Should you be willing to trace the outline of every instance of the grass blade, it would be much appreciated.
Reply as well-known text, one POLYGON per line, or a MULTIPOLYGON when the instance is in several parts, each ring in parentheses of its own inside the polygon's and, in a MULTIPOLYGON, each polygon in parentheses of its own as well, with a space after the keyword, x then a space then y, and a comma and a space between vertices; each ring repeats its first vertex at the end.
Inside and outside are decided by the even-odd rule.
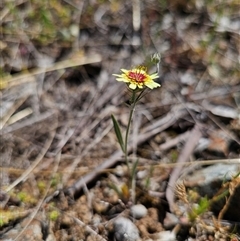
POLYGON ((113 123, 115 132, 119 143, 123 152, 125 153, 124 143, 123 140, 121 131, 119 125, 118 121, 117 121, 113 115, 111 115, 111 116, 113 123))

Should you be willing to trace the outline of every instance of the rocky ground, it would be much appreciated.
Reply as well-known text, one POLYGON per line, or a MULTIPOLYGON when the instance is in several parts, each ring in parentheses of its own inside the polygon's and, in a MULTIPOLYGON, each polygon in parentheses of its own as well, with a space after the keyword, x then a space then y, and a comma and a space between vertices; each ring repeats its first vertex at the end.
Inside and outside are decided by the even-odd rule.
POLYGON ((240 22, 238 1, 219 2, 189 1, 114 1, 52 1, 46 2, 5 0, 0 8, 1 24, 1 70, 0 91, 1 98, 0 191, 0 240, 72 241, 115 240, 201 241, 226 240, 233 241, 240 240, 240 210, 239 206, 240 184, 239 174, 240 168, 240 112, 239 38, 240 22), (157 52, 161 54, 158 82, 162 87, 147 92, 136 107, 130 132, 129 151, 130 168, 135 168, 134 175, 129 173, 114 131, 111 114, 117 119, 124 134, 128 123, 130 93, 125 84, 117 81, 112 74, 120 74, 120 69, 130 69, 138 65, 145 65, 152 74, 157 68, 151 61, 151 55, 157 52))

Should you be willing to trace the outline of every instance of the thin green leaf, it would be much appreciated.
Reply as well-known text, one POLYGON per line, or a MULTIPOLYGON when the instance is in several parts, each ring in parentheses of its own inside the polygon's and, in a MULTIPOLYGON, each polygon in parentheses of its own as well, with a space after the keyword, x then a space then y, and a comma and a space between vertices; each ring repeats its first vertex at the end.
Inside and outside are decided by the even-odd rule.
POLYGON ((121 198, 122 194, 121 190, 118 189, 120 188, 116 187, 118 186, 113 183, 109 183, 109 187, 115 191, 121 198))
POLYGON ((150 178, 153 176, 154 166, 151 166, 150 169, 150 171, 145 183, 145 189, 147 189, 147 191, 150 186, 151 182, 150 183, 150 178))
POLYGON ((134 163, 132 167, 131 177, 132 181, 134 177, 135 177, 138 164, 139 160, 138 158, 134 163))
POLYGON ((115 132, 119 143, 123 152, 125 153, 124 143, 123 140, 121 131, 119 125, 118 121, 117 121, 113 115, 111 115, 111 116, 113 123, 115 132))

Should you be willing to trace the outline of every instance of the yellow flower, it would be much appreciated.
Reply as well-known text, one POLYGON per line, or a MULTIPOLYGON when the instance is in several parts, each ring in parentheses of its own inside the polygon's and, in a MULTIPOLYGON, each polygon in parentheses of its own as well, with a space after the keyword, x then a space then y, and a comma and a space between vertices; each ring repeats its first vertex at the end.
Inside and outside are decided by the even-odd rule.
POLYGON ((156 88, 162 86, 154 81, 154 79, 158 78, 159 76, 155 73, 151 75, 147 74, 146 69, 147 71, 147 68, 143 66, 140 66, 130 70, 122 69, 120 70, 124 73, 120 74, 112 74, 117 77, 116 80, 118 81, 122 81, 129 84, 129 88, 133 90, 137 89, 135 88, 139 88, 141 89, 145 86, 146 86, 151 89, 156 88))

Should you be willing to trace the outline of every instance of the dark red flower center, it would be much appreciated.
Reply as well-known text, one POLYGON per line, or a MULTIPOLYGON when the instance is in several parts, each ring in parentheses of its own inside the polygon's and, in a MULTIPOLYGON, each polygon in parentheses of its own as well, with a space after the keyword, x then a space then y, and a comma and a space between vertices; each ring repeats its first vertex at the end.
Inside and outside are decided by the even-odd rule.
POLYGON ((129 72, 128 77, 134 81, 141 83, 144 82, 144 81, 146 77, 143 73, 131 72, 129 72))

